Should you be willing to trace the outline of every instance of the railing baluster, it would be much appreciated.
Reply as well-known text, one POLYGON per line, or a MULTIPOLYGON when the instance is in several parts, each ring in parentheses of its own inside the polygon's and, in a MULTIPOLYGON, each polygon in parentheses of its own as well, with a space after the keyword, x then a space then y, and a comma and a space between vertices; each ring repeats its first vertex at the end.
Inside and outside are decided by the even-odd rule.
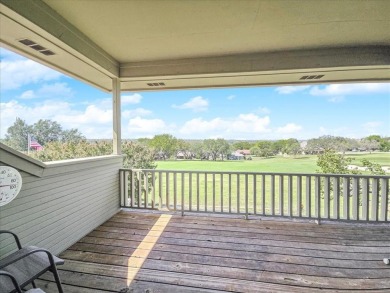
POLYGON ((162 172, 159 172, 159 196, 158 194, 159 198, 159 209, 162 209, 163 202, 162 191, 162 172))
POLYGON ((200 209, 200 202, 199 204, 200 198, 200 186, 199 173, 195 174, 197 175, 197 180, 196 178, 197 182, 197 211, 201 210, 200 209))
POLYGON ((319 220, 321 217, 321 212, 320 199, 321 195, 320 190, 321 186, 320 185, 320 176, 318 175, 319 176, 315 176, 315 215, 319 220))
POLYGON ((288 177, 288 216, 293 216, 293 178, 290 174, 288 177))
POLYGON ((177 173, 175 172, 173 172, 173 208, 176 212, 177 208, 177 173))
POLYGON ((145 202, 144 207, 147 208, 148 208, 148 198, 149 186, 148 177, 149 179, 148 174, 148 173, 147 171, 144 173, 145 175, 144 174, 145 178, 145 202))
POLYGON ((275 175, 272 174, 271 177, 271 208, 270 206, 271 210, 271 215, 274 216, 275 214, 275 175))
POLYGON ((204 198, 205 204, 205 210, 207 213, 207 205, 208 207, 207 198, 207 174, 205 171, 205 194, 204 198))
POLYGON ((297 214, 300 218, 302 215, 302 177, 298 175, 297 178, 297 214))
POLYGON ((221 173, 220 176, 220 196, 221 212, 225 211, 223 209, 223 173, 221 173))
POLYGON ((388 180, 384 178, 382 178, 380 179, 381 187, 381 211, 379 220, 382 221, 387 221, 388 215, 387 209, 388 209, 389 192, 388 189, 388 180))
POLYGON ((153 170, 152 175, 152 207, 154 210, 155 206, 155 173, 153 170))
POLYGON ((324 218, 329 218, 330 202, 330 181, 328 176, 325 176, 324 179, 324 218))
POLYGON ((378 199, 379 195, 378 188, 378 180, 377 178, 373 178, 372 181, 372 192, 371 199, 372 203, 371 210, 371 220, 376 221, 378 221, 378 199))
POLYGON ((216 192, 215 194, 216 189, 215 178, 215 173, 212 174, 213 182, 213 186, 212 184, 213 188, 212 194, 213 196, 213 212, 215 212, 216 196, 216 192))
POLYGON ((369 193, 370 187, 367 178, 363 178, 362 183, 362 214, 361 219, 367 221, 369 220, 368 213, 369 193))
POLYGON ((248 196, 249 198, 248 192, 249 194, 248 188, 249 190, 248 185, 248 174, 245 174, 245 219, 248 219, 248 213, 249 203, 248 196))
POLYGON ((344 177, 343 180, 343 219, 348 219, 350 218, 349 211, 349 179, 348 177, 344 177))
POLYGON ((192 209, 192 172, 189 172, 189 210, 191 213, 192 209))
POLYGON ((185 204, 184 187, 185 183, 184 176, 185 178, 185 173, 183 172, 181 172, 181 210, 182 216, 184 216, 185 204))
POLYGON ((359 194, 359 179, 355 177, 353 178, 352 179, 353 188, 352 207, 352 219, 357 220, 358 220, 359 216, 358 214, 359 194))
POLYGON ((256 204, 257 206, 257 175, 255 174, 253 174, 253 214, 256 215, 257 213, 256 204))
POLYGON ((228 175, 229 183, 228 181, 229 189, 229 213, 231 213, 232 201, 232 181, 231 174, 228 175))
POLYGON ((139 209, 141 206, 141 196, 142 186, 142 182, 141 171, 139 171, 137 172, 138 184, 138 203, 137 205, 139 209))
POLYGON ((121 207, 125 206, 126 199, 125 190, 128 188, 125 188, 126 184, 125 183, 125 177, 127 177, 127 171, 119 171, 120 185, 119 183, 120 189, 120 205, 121 207))
POLYGON ((237 174, 237 213, 240 213, 240 174, 237 174))
POLYGON ((284 214, 284 179, 283 175, 279 175, 279 213, 282 217, 284 214))
MULTIPOLYGON (((169 210, 171 210, 170 203, 170 187, 169 172, 166 172, 166 208, 169 210)), ((175 194, 177 193, 175 192, 174 192, 175 194)), ((175 206, 174 209, 175 211, 175 206)), ((175 198, 175 195, 174 196, 175 198)))
POLYGON ((306 176, 306 205, 307 207, 306 214, 308 218, 311 218, 311 176, 306 176))
POLYGON ((131 200, 130 207, 134 207, 135 197, 135 188, 134 171, 131 171, 131 200))
POLYGON ((265 208, 266 204, 265 195, 265 178, 266 178, 264 174, 262 176, 261 195, 262 193, 262 215, 265 215, 265 208))
POLYGON ((333 177, 333 218, 336 219, 340 219, 339 214, 340 209, 339 198, 339 177, 333 177))

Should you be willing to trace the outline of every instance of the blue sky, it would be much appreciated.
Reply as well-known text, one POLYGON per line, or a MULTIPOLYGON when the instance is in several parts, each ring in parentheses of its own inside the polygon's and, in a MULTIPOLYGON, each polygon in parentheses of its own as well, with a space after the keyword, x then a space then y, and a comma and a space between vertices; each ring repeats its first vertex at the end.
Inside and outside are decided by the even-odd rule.
MULTIPOLYGON (((254 140, 291 138, 306 139, 326 135, 343 136, 359 138, 372 134, 390 136, 390 83, 360 83, 356 84, 337 84, 308 86, 260 87, 151 92, 122 93, 122 138, 152 137, 157 134, 169 133, 179 138, 190 139, 221 138, 230 139, 247 139, 254 140)), ((59 122, 64 129, 77 128, 88 138, 111 138, 112 116, 111 94, 99 90, 11 52, 0 48, 1 67, 0 82, 1 111, 0 116, 1 120, 0 137, 4 138, 7 128, 12 125, 17 117, 24 119, 29 125, 41 119, 49 119, 59 122)))

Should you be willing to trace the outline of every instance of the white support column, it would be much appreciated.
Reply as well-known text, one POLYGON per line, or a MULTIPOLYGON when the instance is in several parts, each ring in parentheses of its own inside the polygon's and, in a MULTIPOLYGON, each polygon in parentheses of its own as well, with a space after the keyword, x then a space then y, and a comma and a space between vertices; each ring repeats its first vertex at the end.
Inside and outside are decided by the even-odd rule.
POLYGON ((118 78, 113 78, 113 88, 112 92, 113 96, 112 95, 113 103, 113 154, 118 155, 122 154, 121 153, 121 99, 120 94, 121 96, 120 82, 118 78))

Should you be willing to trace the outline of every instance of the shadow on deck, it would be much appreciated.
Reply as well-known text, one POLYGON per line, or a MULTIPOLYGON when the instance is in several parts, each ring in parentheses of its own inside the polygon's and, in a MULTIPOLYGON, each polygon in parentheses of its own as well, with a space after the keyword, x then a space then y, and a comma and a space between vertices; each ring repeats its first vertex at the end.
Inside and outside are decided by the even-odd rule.
MULTIPOLYGON (((318 225, 311 223, 273 221, 256 219, 248 220, 209 216, 184 216, 143 211, 122 211, 65 251, 60 256, 65 259, 65 265, 60 267, 60 275, 66 292, 90 293, 95 292, 241 292, 323 292, 341 290, 390 292, 390 267, 383 264, 383 258, 390 256, 390 225, 374 225, 328 224, 318 225)), ((37 284, 48 293, 57 291, 50 274, 46 274, 37 284)))

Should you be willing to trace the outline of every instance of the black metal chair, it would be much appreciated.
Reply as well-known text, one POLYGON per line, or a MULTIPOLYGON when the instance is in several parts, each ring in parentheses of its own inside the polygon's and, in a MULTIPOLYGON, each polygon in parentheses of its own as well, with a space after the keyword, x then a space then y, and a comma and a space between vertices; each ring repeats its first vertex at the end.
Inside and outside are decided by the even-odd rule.
POLYGON ((53 255, 47 250, 32 246, 22 247, 18 236, 13 232, 5 230, 0 230, 0 234, 9 234, 13 236, 17 245, 18 250, 0 260, 0 269, 7 274, 1 278, 8 278, 8 282, 0 282, 0 292, 7 292, 12 293, 19 292, 15 286, 14 281, 22 289, 31 283, 35 289, 37 287, 33 281, 49 270, 53 273, 59 293, 63 293, 63 290, 56 266, 64 264, 65 261, 53 255), (10 275, 12 282, 9 281, 10 275))
POLYGON ((0 284, 9 283, 9 284, 3 286, 9 287, 7 286, 11 287, 13 286, 17 293, 45 293, 44 291, 39 288, 34 288, 27 291, 22 291, 22 290, 17 282, 17 281, 14 276, 7 272, 3 271, 0 270, 0 284))

